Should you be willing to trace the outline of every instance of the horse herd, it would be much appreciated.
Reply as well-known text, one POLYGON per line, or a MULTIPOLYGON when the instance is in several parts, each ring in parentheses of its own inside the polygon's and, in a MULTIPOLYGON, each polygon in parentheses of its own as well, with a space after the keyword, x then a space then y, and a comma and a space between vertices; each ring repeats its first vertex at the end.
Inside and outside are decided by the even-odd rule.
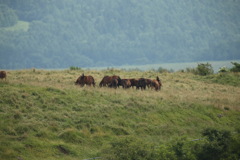
MULTIPOLYGON (((125 89, 129 88, 133 87, 132 88, 136 87, 136 89, 146 90, 146 87, 157 90, 158 91, 161 89, 162 85, 161 81, 158 76, 154 79, 139 78, 139 79, 134 78, 130 79, 122 79, 118 76, 114 75, 115 76, 104 76, 99 84, 99 87, 104 87, 115 88, 115 89, 120 87, 121 86, 125 89)), ((81 76, 79 76, 75 83, 76 85, 80 85, 82 88, 84 85, 93 86, 95 87, 95 82, 94 78, 90 75, 89 76, 85 76, 83 73, 81 76)))
MULTIPOLYGON (((146 87, 157 90, 158 91, 161 89, 162 85, 161 81, 158 76, 154 79, 139 78, 139 79, 134 78, 130 79, 122 79, 118 76, 114 75, 115 76, 104 76, 99 84, 100 87, 118 88, 121 86, 125 89, 129 88, 133 88, 136 87, 136 89, 146 90, 146 87)), ((85 85, 90 86, 94 86, 95 88, 95 81, 93 77, 91 76, 86 76, 83 74, 76 80, 75 84, 78 85, 80 85, 82 87, 85 85)), ((6 80, 7 75, 5 71, 0 71, 0 79, 4 79, 6 80)))

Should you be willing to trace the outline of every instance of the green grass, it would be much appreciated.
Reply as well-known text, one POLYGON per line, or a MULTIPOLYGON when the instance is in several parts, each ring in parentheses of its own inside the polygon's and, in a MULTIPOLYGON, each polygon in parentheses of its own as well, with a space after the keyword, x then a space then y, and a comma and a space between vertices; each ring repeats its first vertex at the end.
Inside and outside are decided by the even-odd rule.
POLYGON ((233 86, 240 87, 240 75, 239 73, 235 73, 228 72, 224 73, 220 73, 206 76, 196 76, 195 79, 199 79, 199 80, 211 83, 216 83, 225 85, 229 85, 233 86))
MULTIPOLYGON (((0 85, 0 93, 1 97, 0 102, 0 159, 14 159, 21 158, 25 160, 44 159, 74 159, 83 159, 104 156, 112 143, 118 142, 126 138, 134 138, 144 144, 150 144, 156 147, 169 145, 172 141, 181 137, 186 137, 187 141, 195 139, 202 138, 201 132, 208 127, 227 130, 234 133, 240 124, 239 115, 239 96, 235 94, 240 92, 239 87, 235 87, 233 91, 230 85, 223 85, 219 88, 215 87, 215 84, 211 84, 206 88, 201 86, 206 82, 199 80, 193 80, 192 75, 184 73, 168 73, 161 75, 163 82, 163 89, 159 92, 151 90, 139 91, 132 89, 127 90, 119 89, 79 87, 74 85, 74 81, 81 75, 80 71, 70 70, 61 71, 27 70, 21 71, 8 71, 8 81, 1 80, 0 85), (233 99, 226 99, 219 102, 226 95, 232 95, 233 99), (217 96, 207 95, 204 93, 212 93, 217 96), (217 94, 224 89, 223 95, 217 94), (195 93, 200 94, 197 99, 195 93)), ((118 70, 94 71, 88 70, 86 75, 93 74, 98 84, 104 75, 115 73, 124 77, 139 77, 143 76, 153 78, 159 73, 152 72, 142 72, 134 71, 130 72, 118 70)))

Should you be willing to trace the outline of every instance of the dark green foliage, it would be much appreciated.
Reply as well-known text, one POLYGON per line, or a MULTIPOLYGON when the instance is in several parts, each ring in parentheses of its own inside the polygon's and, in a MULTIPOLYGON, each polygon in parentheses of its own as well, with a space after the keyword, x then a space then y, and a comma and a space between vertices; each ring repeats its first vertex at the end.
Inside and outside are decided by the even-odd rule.
POLYGON ((211 64, 207 63, 206 64, 202 63, 201 63, 199 64, 198 64, 197 68, 196 66, 195 74, 203 76, 210 75, 214 73, 213 69, 211 64))
POLYGON ((127 137, 121 138, 111 143, 109 147, 103 150, 103 156, 102 154, 103 159, 113 160, 136 160, 134 159, 145 160, 157 159, 166 160, 203 160, 201 159, 208 160, 223 160, 227 159, 237 160, 240 158, 239 152, 240 142, 239 136, 234 136, 228 131, 224 130, 212 129, 209 128, 204 130, 202 134, 204 138, 193 141, 188 140, 186 137, 182 137, 179 139, 175 139, 167 144, 161 145, 155 145, 152 143, 148 143, 140 139, 131 137, 127 137))
POLYGON ((18 20, 17 15, 16 15, 14 10, 10 8, 6 5, 2 5, 0 2, 0 27, 8 27, 13 25, 17 23, 18 20))
POLYGON ((231 63, 234 65, 230 70, 230 71, 235 72, 240 72, 240 63, 234 62, 231 63))
POLYGON ((81 68, 80 67, 72 66, 71 65, 70 70, 81 70, 81 68))
POLYGON ((218 72, 220 73, 224 73, 229 72, 229 69, 226 67, 221 67, 218 72))
POLYGON ((205 130, 204 130, 202 134, 202 135, 206 137, 207 141, 202 147, 200 152, 197 154, 198 158, 198 159, 211 160, 215 160, 224 159, 231 155, 229 154, 230 146, 232 142, 232 136, 230 132, 225 130, 221 131, 216 129, 209 128, 205 130))
POLYGON ((111 147, 110 149, 106 149, 104 158, 106 159, 113 160, 149 160, 156 159, 158 158, 156 152, 154 152, 154 146, 146 143, 136 138, 129 137, 127 138, 123 138, 114 142, 111 143, 111 147))
POLYGON ((159 67, 157 70, 157 72, 162 73, 168 73, 173 72, 172 68, 171 70, 166 69, 162 67, 159 67))
POLYGON ((0 0, 0 5, 6 8, 0 11, 8 14, 2 19, 2 14, 0 14, 0 25, 7 27, 13 25, 17 22, 16 18, 29 24, 29 28, 24 31, 17 29, 9 31, 0 27, 0 68, 7 68, 11 69, 20 68, 67 68, 70 66, 89 67, 94 66, 106 66, 132 64, 145 64, 165 62, 196 61, 217 60, 240 59, 239 49, 240 50, 239 32, 240 20, 238 15, 240 15, 238 1, 223 1, 219 4, 214 1, 183 1, 167 0, 159 1, 155 0, 151 1, 146 0, 140 1, 126 1, 118 0, 112 1, 108 0, 96 1, 71 0, 67 1, 63 0, 43 0, 39 1, 27 0, 0 0))
POLYGON ((194 150, 198 147, 194 147, 195 144, 191 142, 185 137, 181 137, 178 139, 174 140, 170 146, 172 146, 168 149, 173 152, 176 157, 177 160, 192 160, 196 159, 195 153, 194 150))

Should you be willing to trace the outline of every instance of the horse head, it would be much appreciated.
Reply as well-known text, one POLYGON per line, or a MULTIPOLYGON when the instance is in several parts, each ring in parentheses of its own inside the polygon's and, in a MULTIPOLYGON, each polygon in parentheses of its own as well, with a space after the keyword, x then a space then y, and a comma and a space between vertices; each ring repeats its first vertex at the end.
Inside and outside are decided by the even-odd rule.
POLYGON ((83 72, 80 78, 81 80, 84 79, 85 75, 84 77, 84 73, 83 72))

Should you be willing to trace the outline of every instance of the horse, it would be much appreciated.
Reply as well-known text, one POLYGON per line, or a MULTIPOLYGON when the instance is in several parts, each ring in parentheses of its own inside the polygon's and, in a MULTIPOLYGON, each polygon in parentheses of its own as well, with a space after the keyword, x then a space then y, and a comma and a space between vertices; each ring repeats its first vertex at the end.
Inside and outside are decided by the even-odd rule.
POLYGON ((130 79, 132 89, 134 86, 137 86, 138 82, 139 79, 131 78, 133 79, 130 79))
POLYGON ((89 86, 93 85, 95 88, 95 81, 93 77, 91 76, 86 76, 83 74, 76 80, 75 84, 77 85, 78 83, 82 88, 85 84, 89 86))
POLYGON ((151 88, 154 88, 156 91, 161 90, 162 85, 161 81, 157 75, 156 80, 152 80, 151 84, 151 88))
POLYGON ((146 85, 149 89, 151 86, 152 80, 150 79, 145 79, 146 81, 146 85))
POLYGON ((117 86, 118 88, 121 83, 121 78, 119 76, 113 75, 115 76, 104 76, 100 83, 99 84, 100 87, 104 87, 102 86, 106 87, 106 86, 110 87, 114 87, 117 86), (116 80, 118 81, 115 81, 116 80))
POLYGON ((141 90, 144 89, 145 91, 147 84, 147 80, 144 78, 140 78, 138 81, 137 86, 136 84, 136 89, 142 88, 141 89, 141 90))
POLYGON ((130 79, 122 79, 121 82, 122 87, 125 89, 130 88, 131 87, 131 83, 130 79))
POLYGON ((99 84, 100 87, 104 87, 103 86, 105 87, 109 85, 108 84, 110 83, 110 77, 108 76, 104 76, 100 83, 99 84))
POLYGON ((0 71, 0 79, 5 79, 6 82, 7 73, 4 71, 0 71))
POLYGON ((107 86, 109 87, 112 88, 116 88, 115 89, 119 86, 119 81, 116 79, 112 79, 111 83, 107 86))

